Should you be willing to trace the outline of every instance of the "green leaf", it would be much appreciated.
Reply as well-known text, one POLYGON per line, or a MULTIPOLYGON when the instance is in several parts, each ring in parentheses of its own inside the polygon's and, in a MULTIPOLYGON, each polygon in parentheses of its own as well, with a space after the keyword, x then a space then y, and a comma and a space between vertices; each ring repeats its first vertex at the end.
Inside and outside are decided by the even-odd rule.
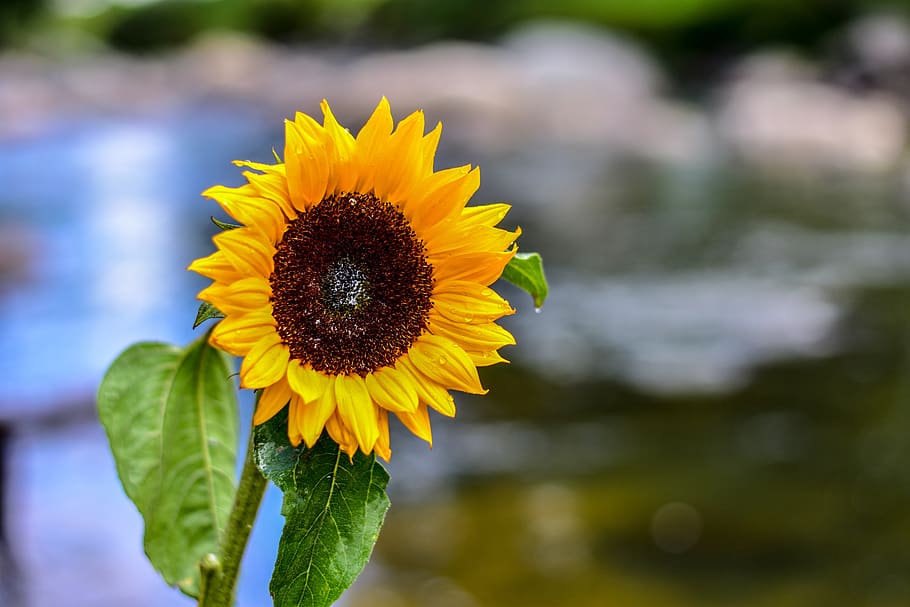
POLYGON ((385 490, 390 476, 374 457, 359 453, 351 460, 325 433, 311 449, 290 446, 287 436, 287 412, 256 428, 255 445, 259 467, 284 493, 282 512, 286 519, 270 586, 275 607, 326 607, 332 604, 356 578, 368 561, 389 505, 385 490))
POLYGON ((242 227, 242 225, 225 222, 219 220, 213 216, 211 216, 210 219, 216 226, 225 231, 242 227))
POLYGON ((539 308, 543 305, 548 293, 548 285, 544 274, 541 256, 537 252, 522 253, 518 252, 503 269, 502 278, 524 290, 532 296, 535 307, 539 308))
POLYGON ((195 329, 201 324, 209 319, 218 318, 223 318, 226 316, 212 304, 204 301, 200 303, 195 320, 194 319, 193 329, 195 329))
POLYGON ((209 345, 205 336, 185 348, 159 343, 141 343, 130 347, 117 358, 108 370, 99 388, 98 401, 99 418, 107 433, 120 479, 127 494, 137 507, 145 522, 145 550, 151 562, 169 584, 175 584, 192 597, 198 592, 200 558, 217 549, 234 497, 237 438, 237 406, 229 358, 209 345))

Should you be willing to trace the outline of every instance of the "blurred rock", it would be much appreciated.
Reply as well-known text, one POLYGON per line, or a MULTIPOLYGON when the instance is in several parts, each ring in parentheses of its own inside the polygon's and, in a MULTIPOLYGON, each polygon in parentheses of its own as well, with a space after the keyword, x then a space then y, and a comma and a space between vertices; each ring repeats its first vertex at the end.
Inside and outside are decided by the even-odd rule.
POLYGON ((896 13, 875 13, 857 19, 848 29, 842 44, 844 52, 839 65, 835 68, 839 78, 854 87, 884 91, 890 93, 898 99, 905 114, 910 114, 910 23, 906 17, 896 13))
POLYGON ((636 155, 658 160, 687 161, 705 149, 706 122, 697 112, 658 97, 663 75, 645 52, 629 41, 591 27, 568 23, 540 22, 517 29, 498 46, 454 42, 438 43, 415 49, 366 55, 339 69, 341 76, 327 80, 321 90, 334 91, 335 103, 343 111, 364 114, 382 93, 394 99, 396 107, 421 107, 451 125, 447 135, 476 146, 500 150, 514 149, 541 140, 636 155))
POLYGON ((875 70, 888 70, 896 68, 906 68, 910 63, 910 26, 904 17, 894 14, 877 13, 862 17, 849 27, 847 36, 850 49, 867 68, 875 70))
POLYGON ((0 138, 15 136, 41 127, 60 105, 60 99, 56 94, 50 67, 44 61, 32 56, 21 54, 0 55, 0 138))
POLYGON ((696 111, 661 97, 661 88, 665 78, 655 63, 644 50, 629 40, 602 30, 566 23, 537 23, 520 28, 505 40, 505 48, 513 54, 519 89, 517 98, 526 112, 526 130, 546 139, 610 149, 660 161, 683 162, 701 159, 707 148, 707 131, 705 119, 696 111))
POLYGON ((595 27, 567 22, 538 22, 520 27, 505 38, 503 46, 521 58, 522 80, 536 89, 577 89, 587 92, 594 92, 605 99, 633 102, 656 95, 666 80, 660 69, 643 48, 626 38, 595 27))
POLYGON ((521 131, 526 110, 515 102, 518 95, 518 82, 512 59, 499 48, 487 45, 463 43, 437 43, 412 50, 370 54, 355 60, 349 65, 346 73, 331 90, 341 106, 351 112, 369 111, 382 94, 389 97, 397 114, 401 116, 413 108, 422 108, 434 117, 442 118, 447 124, 447 137, 474 141, 483 146, 497 146, 514 140, 514 134, 521 131))
POLYGON ((752 58, 724 90, 717 118, 718 131, 723 142, 730 145, 737 154, 748 161, 785 172, 826 169, 866 172, 880 172, 898 167, 906 142, 906 121, 896 100, 884 94, 853 94, 812 78, 804 67, 777 56, 764 60, 752 58))
POLYGON ((822 289, 804 286, 797 282, 756 278, 746 267, 727 271, 662 274, 596 280, 579 277, 568 280, 550 280, 552 294, 542 313, 551 317, 547 323, 535 323, 534 315, 518 315, 514 321, 523 337, 523 347, 514 351, 514 359, 557 381, 587 381, 614 377, 653 394, 706 393, 730 391, 747 383, 753 370, 764 362, 793 357, 810 357, 829 353, 841 312, 822 289))
MULTIPOLYGON (((170 62, 172 82, 176 90, 191 98, 252 99, 263 96, 275 89, 270 77, 282 58, 278 50, 245 35, 233 33, 218 33, 203 36, 185 51, 177 56, 170 62)), ((306 78, 308 72, 299 72, 296 77, 302 79, 306 78)))

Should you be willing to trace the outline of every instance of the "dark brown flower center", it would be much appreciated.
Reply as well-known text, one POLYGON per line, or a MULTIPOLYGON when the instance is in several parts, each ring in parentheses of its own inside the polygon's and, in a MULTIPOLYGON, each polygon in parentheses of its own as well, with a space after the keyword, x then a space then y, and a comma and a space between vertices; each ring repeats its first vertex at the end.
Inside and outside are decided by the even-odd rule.
POLYGON ((407 351, 426 328, 433 286, 432 269, 425 256, 424 245, 398 209, 370 194, 340 193, 327 198, 289 223, 274 257, 275 266, 271 278, 273 312, 279 335, 290 350, 291 358, 307 362, 318 371, 333 375, 356 373, 362 375, 393 363, 407 351))

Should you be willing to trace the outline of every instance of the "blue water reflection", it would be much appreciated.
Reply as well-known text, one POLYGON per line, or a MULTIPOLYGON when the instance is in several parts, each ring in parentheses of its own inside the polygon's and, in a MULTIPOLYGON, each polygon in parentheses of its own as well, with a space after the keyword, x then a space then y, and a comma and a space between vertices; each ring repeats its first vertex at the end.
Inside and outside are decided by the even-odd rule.
POLYGON ((25 269, 3 289, 0 362, 13 380, 0 401, 0 415, 9 415, 12 408, 35 413, 57 406, 61 400, 90 399, 103 371, 118 351, 135 340, 153 339, 183 342, 190 338, 194 293, 205 281, 184 271, 190 260, 204 253, 207 218, 218 210, 199 196, 199 192, 214 182, 236 182, 239 174, 229 162, 233 155, 256 148, 257 154, 269 149, 257 119, 237 109, 179 113, 156 118, 120 120, 105 117, 50 125, 46 135, 30 139, 0 142, 0 216, 6 229, 19 232, 25 269))

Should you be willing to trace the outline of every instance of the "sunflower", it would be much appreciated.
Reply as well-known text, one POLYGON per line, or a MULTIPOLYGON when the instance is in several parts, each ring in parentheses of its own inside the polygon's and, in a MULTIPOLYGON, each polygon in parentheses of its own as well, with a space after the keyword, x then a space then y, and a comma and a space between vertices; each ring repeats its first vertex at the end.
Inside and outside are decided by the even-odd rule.
POLYGON ((513 336, 494 322, 515 310, 490 287, 516 252, 516 232, 496 228, 510 207, 505 204, 465 206, 479 186, 479 169, 470 165, 434 171, 434 159, 442 124, 425 134, 423 112, 414 112, 395 126, 387 99, 383 98, 356 138, 338 123, 326 101, 322 101, 323 125, 301 112, 285 123, 284 163, 270 164, 238 161, 248 182, 237 188, 214 186, 202 194, 217 201, 225 212, 243 225, 214 236, 217 252, 193 262, 188 268, 215 281, 197 295, 226 315, 211 331, 211 344, 241 358, 241 387, 261 390, 253 421, 261 425, 288 405, 288 434, 291 444, 313 446, 324 430, 349 454, 374 452, 387 460, 391 457, 388 416, 392 412, 411 432, 433 445, 428 409, 452 418, 456 410, 450 390, 483 394, 476 367, 504 362, 497 349, 515 343, 513 336))

